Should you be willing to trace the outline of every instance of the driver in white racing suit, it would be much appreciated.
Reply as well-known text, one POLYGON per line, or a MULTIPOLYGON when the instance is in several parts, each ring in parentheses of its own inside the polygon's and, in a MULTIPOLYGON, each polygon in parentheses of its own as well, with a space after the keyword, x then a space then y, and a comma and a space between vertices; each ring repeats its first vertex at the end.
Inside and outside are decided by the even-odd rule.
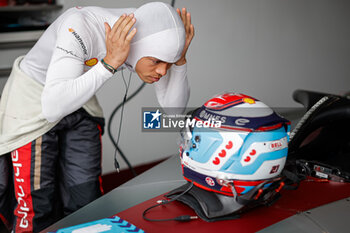
POLYGON ((101 171, 101 136, 103 132, 104 120, 101 108, 94 94, 111 78, 115 72, 126 68, 136 73, 146 83, 154 83, 157 99, 162 107, 186 108, 189 96, 189 87, 187 77, 186 53, 194 34, 194 30, 190 15, 185 8, 177 11, 167 4, 156 2, 146 4, 136 9, 108 9, 96 7, 80 7, 69 9, 54 21, 27 55, 16 59, 10 76, 3 91, 0 102, 0 156, 11 152, 15 191, 17 203, 14 213, 13 231, 18 232, 37 232, 52 224, 60 218, 73 212, 100 196, 102 192, 100 179, 101 171))

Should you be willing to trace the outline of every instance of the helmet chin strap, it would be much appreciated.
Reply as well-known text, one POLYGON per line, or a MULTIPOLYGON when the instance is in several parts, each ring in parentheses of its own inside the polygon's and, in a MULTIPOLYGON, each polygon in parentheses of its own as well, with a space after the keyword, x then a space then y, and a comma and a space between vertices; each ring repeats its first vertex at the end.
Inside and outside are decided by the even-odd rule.
POLYGON ((217 177, 216 180, 221 186, 225 186, 231 188, 233 194, 233 198, 235 198, 237 200, 238 195, 233 183, 233 181, 228 180, 225 178, 223 178, 217 177))
POLYGON ((156 207, 171 203, 172 202, 178 199, 184 195, 192 189, 193 185, 193 183, 191 183, 186 190, 179 194, 169 200, 158 200, 156 205, 154 205, 146 209, 143 213, 143 218, 148 221, 154 222, 171 221, 177 221, 184 222, 196 219, 198 219, 198 216, 195 216, 183 215, 172 218, 164 219, 154 219, 147 217, 146 216, 147 212, 152 209, 156 207))
POLYGON ((264 181, 266 182, 261 183, 248 192, 240 196, 236 197, 237 202, 248 207, 249 208, 254 207, 254 206, 263 204, 264 205, 270 205, 280 197, 279 193, 280 191, 283 187, 284 186, 283 177, 278 177, 268 180, 264 181), (263 187, 268 184, 270 184, 268 187, 263 187))
POLYGON ((248 192, 244 194, 239 196, 234 185, 233 181, 228 180, 224 178, 217 177, 216 179, 217 183, 221 185, 221 186, 225 186, 230 188, 233 194, 233 197, 238 203, 242 205, 246 205, 253 202, 270 202, 268 201, 272 196, 273 198, 274 194, 279 192, 280 190, 284 185, 283 180, 282 182, 282 177, 279 177, 268 180, 256 186, 251 190, 248 192), (264 189, 264 186, 269 183, 271 183, 272 189, 268 187, 264 189), (276 188, 276 184, 280 186, 276 188))

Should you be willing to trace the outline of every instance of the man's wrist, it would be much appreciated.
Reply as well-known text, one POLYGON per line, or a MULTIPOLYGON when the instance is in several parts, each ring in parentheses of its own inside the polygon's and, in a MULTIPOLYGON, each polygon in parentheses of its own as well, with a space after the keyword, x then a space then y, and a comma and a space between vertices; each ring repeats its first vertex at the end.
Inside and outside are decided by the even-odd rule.
POLYGON ((187 63, 187 62, 186 58, 182 58, 176 62, 175 65, 177 66, 181 66, 187 63))
POLYGON ((101 59, 101 62, 104 67, 113 74, 118 70, 116 69, 112 66, 107 63, 104 59, 101 59))

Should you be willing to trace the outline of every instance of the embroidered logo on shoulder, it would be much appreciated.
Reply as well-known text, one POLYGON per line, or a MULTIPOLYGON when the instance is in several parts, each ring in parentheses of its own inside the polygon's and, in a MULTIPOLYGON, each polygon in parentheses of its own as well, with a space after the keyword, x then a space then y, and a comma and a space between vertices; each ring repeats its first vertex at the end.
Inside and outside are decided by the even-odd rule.
POLYGON ((84 54, 87 55, 87 50, 85 45, 82 39, 78 33, 76 32, 75 31, 73 28, 69 28, 68 31, 72 33, 75 38, 76 38, 80 45, 83 50, 84 54))
POLYGON ((92 58, 88 60, 87 60, 84 62, 85 64, 86 65, 90 67, 91 67, 97 64, 98 63, 98 59, 96 58, 92 58))
MULTIPOLYGON (((56 46, 56 48, 66 53, 67 54, 71 55, 75 57, 80 58, 80 57, 76 55, 73 51, 62 48, 63 47, 56 46)), ((83 59, 82 57, 81 59, 83 59)))

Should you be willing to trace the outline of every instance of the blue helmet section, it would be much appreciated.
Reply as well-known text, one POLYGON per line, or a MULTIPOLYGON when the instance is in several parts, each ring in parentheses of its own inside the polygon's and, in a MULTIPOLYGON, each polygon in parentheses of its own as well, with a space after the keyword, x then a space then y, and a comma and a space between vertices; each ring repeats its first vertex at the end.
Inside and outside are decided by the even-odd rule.
POLYGON ((189 153, 190 158, 200 163, 206 163, 210 159, 212 155, 219 146, 223 143, 223 139, 219 132, 215 130, 199 128, 195 127, 193 130, 192 137, 192 147, 190 147, 189 150, 184 151, 188 153, 189 153), (197 142, 196 139, 200 139, 197 142))
POLYGON ((242 166, 242 164, 236 161, 241 159, 243 155, 249 148, 253 143, 262 142, 262 143, 266 142, 279 140, 287 136, 286 128, 282 127, 276 130, 261 132, 252 132, 247 135, 244 139, 244 143, 240 150, 236 160, 231 162, 230 161, 226 162, 224 166, 219 171, 224 171, 228 173, 245 175, 250 174, 254 174, 260 167, 265 161, 272 160, 281 159, 279 158, 287 157, 287 153, 288 149, 286 148, 279 150, 260 154, 258 158, 251 164, 247 166, 242 166))
MULTIPOLYGON (((279 159, 287 156, 287 148, 282 149, 280 150, 272 151, 260 154, 258 158, 251 164, 247 166, 243 166, 240 162, 244 153, 250 148, 253 143, 267 143, 267 142, 279 140, 286 137, 288 141, 289 126, 285 127, 283 126, 275 130, 258 132, 244 132, 238 133, 244 142, 241 148, 233 154, 229 154, 229 159, 218 171, 234 174, 242 174, 240 175, 254 174, 265 161, 279 159)), ((184 151, 185 156, 189 156, 193 160, 199 163, 205 164, 211 159, 214 152, 223 144, 223 138, 217 129, 199 128, 195 127, 192 133, 191 145, 188 149, 184 151)))

